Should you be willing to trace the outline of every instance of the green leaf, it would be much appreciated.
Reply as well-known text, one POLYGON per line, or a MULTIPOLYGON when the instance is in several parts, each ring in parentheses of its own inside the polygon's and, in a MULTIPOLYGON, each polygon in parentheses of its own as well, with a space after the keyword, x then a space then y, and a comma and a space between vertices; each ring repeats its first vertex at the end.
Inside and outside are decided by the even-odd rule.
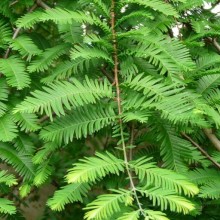
POLYGON ((118 220, 138 220, 140 215, 140 211, 138 209, 137 211, 127 212, 129 213, 125 213, 120 217, 116 219, 118 220))
POLYGON ((52 198, 48 200, 47 204, 52 210, 59 211, 63 210, 65 205, 76 201, 81 201, 82 203, 82 197, 85 196, 86 196, 86 194, 90 188, 89 184, 85 183, 74 183, 63 187, 59 190, 55 192, 54 196, 52 198))
POLYGON ((105 51, 98 48, 91 47, 79 45, 77 45, 71 50, 71 54, 70 56, 72 60, 74 60, 78 59, 78 58, 87 60, 92 59, 102 59, 110 62, 113 63, 112 58, 111 60, 111 55, 110 55, 105 51))
POLYGON ((41 138, 47 141, 55 141, 59 143, 63 142, 68 143, 72 141, 74 137, 78 139, 83 137, 87 137, 87 135, 90 135, 108 125, 112 123, 115 119, 115 114, 112 108, 100 108, 99 109, 97 105, 95 108, 93 107, 80 108, 74 111, 70 115, 66 115, 54 120, 54 122, 47 126, 41 131, 40 136, 41 138))
POLYGON ((148 215, 150 219, 155 220, 169 220, 166 216, 166 214, 160 211, 156 211, 148 209, 149 210, 145 210, 145 213, 148 215))
POLYGON ((33 60, 27 68, 30 73, 35 72, 41 72, 49 69, 49 68, 53 62, 55 60, 61 56, 62 55, 66 53, 69 48, 70 45, 68 44, 62 44, 51 48, 46 49, 38 58, 38 59, 33 60))
POLYGON ((17 20, 16 24, 18 28, 30 28, 34 26, 34 24, 35 24, 39 21, 39 17, 43 14, 43 11, 38 11, 40 10, 36 11, 35 11, 31 13, 26 14, 17 20))
POLYGON ((119 173, 124 171, 124 164, 123 160, 119 159, 112 154, 108 152, 104 153, 106 154, 96 153, 96 157, 84 158, 86 159, 80 159, 80 162, 74 164, 74 168, 70 169, 66 177, 68 183, 87 182, 94 182, 101 179, 107 175, 110 174, 115 174, 119 175, 119 173))
POLYGON ((143 157, 135 161, 131 161, 129 164, 135 171, 142 183, 143 184, 151 185, 151 184, 161 188, 176 191, 176 192, 181 194, 182 192, 186 195, 194 195, 199 193, 199 190, 197 186, 192 183, 188 181, 187 177, 170 170, 159 168, 156 167, 154 163, 150 162, 149 162, 151 158, 149 158, 143 157))
POLYGON ((38 124, 38 120, 37 116, 33 113, 22 113, 18 112, 12 116, 13 120, 18 124, 21 129, 21 131, 26 131, 24 132, 31 131, 36 131, 40 129, 41 128, 38 124))
POLYGON ((106 33, 110 33, 110 29, 106 22, 105 21, 101 21, 99 17, 91 13, 87 14, 83 12, 79 11, 75 12, 75 11, 66 10, 68 9, 55 8, 55 9, 46 10, 45 13, 40 16, 39 17, 39 21, 43 21, 43 22, 51 20, 55 22, 55 23, 64 24, 70 23, 71 24, 73 20, 80 23, 84 23, 93 24, 98 26, 102 28, 106 33))
POLYGON ((9 99, 8 98, 9 90, 7 85, 5 79, 2 79, 1 77, 0 82, 0 117, 4 115, 7 110, 7 106, 5 102, 9 99))
POLYGON ((11 37, 12 35, 12 31, 10 27, 6 22, 1 19, 0 20, 0 48, 2 48, 6 49, 8 41, 11 37))
POLYGON ((106 80, 102 84, 96 80, 89 80, 87 77, 83 84, 74 78, 72 83, 68 82, 58 82, 54 84, 47 87, 43 87, 44 91, 38 90, 32 93, 32 97, 28 97, 20 104, 15 108, 14 113, 18 112, 27 113, 40 112, 41 114, 45 111, 52 121, 52 115, 54 111, 58 116, 65 115, 64 107, 69 110, 70 110, 72 106, 76 107, 91 103, 96 103, 96 101, 104 97, 111 97, 113 96, 111 87, 106 80))
POLYGON ((144 190, 138 188, 138 191, 143 195, 147 196, 153 202, 153 206, 157 205, 161 206, 161 210, 167 210, 169 204, 169 209, 174 212, 181 212, 185 214, 187 214, 195 209, 195 205, 188 200, 183 197, 178 196, 173 193, 169 190, 166 190, 159 188, 144 189, 144 190))
POLYGON ((219 85, 220 81, 220 75, 218 74, 211 74, 213 75, 209 75, 201 77, 198 81, 197 86, 197 91, 202 94, 204 95, 208 93, 211 90, 219 85))
POLYGON ((202 198, 218 199, 220 198, 220 181, 216 182, 210 183, 207 183, 203 186, 200 188, 200 192, 199 196, 202 198))
POLYGON ((24 184, 22 184, 19 188, 19 193, 21 197, 22 198, 26 197, 31 191, 31 185, 30 185, 26 183, 24 184))
POLYGON ((198 168, 197 169, 189 172, 188 173, 187 175, 191 181, 195 183, 200 185, 212 183, 210 182, 220 182, 220 172, 216 170, 212 169, 207 169, 209 168, 204 169, 198 168))
POLYGON ((92 220, 90 219, 95 219, 99 220, 106 219, 115 213, 120 211, 121 209, 120 204, 124 203, 127 205, 131 205, 133 201, 133 199, 131 196, 131 192, 128 190, 114 190, 115 193, 113 194, 105 194, 100 196, 95 200, 87 205, 87 207, 83 209, 86 210, 90 210, 85 213, 85 219, 92 220))
POLYGON ((14 50, 20 51, 19 52, 20 54, 25 57, 26 55, 30 59, 32 56, 41 54, 42 52, 34 43, 30 37, 23 35, 21 36, 20 36, 15 39, 11 40, 11 42, 10 47, 14 50))
POLYGON ((4 183, 9 186, 12 186, 17 184, 17 181, 15 177, 13 177, 15 176, 11 174, 7 174, 7 172, 2 170, 1 172, 0 170, 0 183, 4 183))
POLYGON ((33 156, 32 160, 34 164, 41 164, 48 159, 49 156, 60 147, 56 142, 47 142, 49 143, 45 143, 43 147, 41 147, 37 153, 33 156))
POLYGON ((33 179, 34 175, 34 168, 31 159, 30 155, 29 155, 26 153, 22 152, 18 152, 9 145, 10 144, 0 143, 0 158, 4 161, 12 165, 15 170, 16 171, 22 176, 26 179, 30 180, 33 179))
POLYGON ((11 215, 16 213, 16 209, 13 202, 9 200, 4 198, 0 198, 0 213, 8 214, 11 215))
POLYGON ((6 142, 11 141, 15 138, 17 137, 17 132, 18 132, 17 128, 15 124, 10 116, 11 115, 6 115, 2 117, 0 117, 0 141, 6 142))
POLYGON ((169 15, 173 16, 178 17, 178 13, 177 12, 171 5, 159 0, 149 0, 145 1, 139 0, 132 0, 124 1, 126 0, 122 0, 120 1, 126 4, 129 4, 134 3, 147 8, 148 7, 153 8, 153 9, 165 14, 165 15, 169 16, 169 15))
POLYGON ((10 86, 15 87, 20 90, 24 88, 29 86, 30 82, 30 78, 26 70, 24 61, 19 58, 20 57, 14 56, 12 56, 6 59, 0 59, 0 72, 2 72, 6 77, 7 82, 10 86))
POLYGON ((38 187, 44 183, 45 183, 45 182, 51 174, 52 172, 52 168, 50 164, 49 165, 49 161, 47 161, 43 163, 37 168, 35 176, 33 181, 34 185, 38 186, 38 187))

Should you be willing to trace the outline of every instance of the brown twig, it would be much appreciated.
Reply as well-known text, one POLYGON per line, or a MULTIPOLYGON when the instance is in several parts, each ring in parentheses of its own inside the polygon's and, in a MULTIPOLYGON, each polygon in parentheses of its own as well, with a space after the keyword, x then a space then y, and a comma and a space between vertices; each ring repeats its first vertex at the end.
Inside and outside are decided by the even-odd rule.
MULTIPOLYGON (((214 146, 219 152, 220 150, 220 141, 217 137, 213 132, 212 129, 205 128, 204 130, 203 128, 203 130, 205 134, 209 139, 214 146)), ((216 38, 213 38, 210 37, 206 38, 209 42, 213 44, 213 45, 217 50, 220 54, 220 47, 219 43, 218 43, 216 38)))
POLYGON ((214 146, 219 152, 220 150, 220 141, 219 140, 213 132, 213 130, 211 129, 206 128, 202 130, 204 131, 204 132, 214 146))
MULTIPOLYGON (((49 119, 51 118, 47 115, 42 116, 38 121, 38 124, 44 123, 43 122, 48 120, 49 119)), ((56 116, 56 113, 54 112, 53 111, 52 116, 56 116)))
POLYGON ((132 122, 130 130, 130 145, 131 147, 129 151, 129 160, 131 161, 133 158, 133 151, 132 147, 134 143, 134 123, 132 122))
POLYGON ((219 53, 220 51, 220 46, 216 39, 217 38, 213 38, 212 40, 213 44, 218 51, 219 53))
POLYGON ((113 70, 114 74, 114 79, 116 90, 116 97, 118 109, 119 120, 120 132, 122 147, 124 157, 124 161, 129 180, 131 189, 135 198, 136 202, 142 216, 146 217, 146 215, 142 207, 142 205, 137 194, 137 190, 134 183, 131 172, 129 167, 128 158, 126 150, 125 140, 124 136, 122 119, 120 118, 122 114, 122 110, 120 93, 119 76, 118 77, 119 69, 118 51, 117 44, 117 36, 115 28, 115 16, 116 18, 115 9, 115 0, 112 0, 111 3, 111 30, 112 34, 113 52, 113 56, 114 66, 113 70))
POLYGON ((218 163, 214 160, 213 159, 202 147, 193 140, 192 139, 192 138, 187 135, 186 134, 182 132, 181 135, 186 139, 192 143, 204 156, 213 163, 216 167, 220 169, 220 164, 218 163))
MULTIPOLYGON (((17 28, 17 30, 16 28, 12 37, 12 39, 16 39, 19 34, 21 30, 21 28, 17 28)), ((11 51, 11 49, 12 48, 8 47, 5 53, 4 58, 5 59, 7 59, 8 58, 11 51)), ((28 13, 30 13, 36 9, 37 8, 37 4, 34 4, 28 11, 28 13)), ((2 73, 0 73, 0 77, 2 77, 2 73)))
POLYGON ((102 73, 106 76, 108 80, 112 83, 114 82, 114 78, 106 71, 106 67, 108 66, 105 65, 100 68, 100 69, 102 73))
MULTIPOLYGON (((31 13, 32 12, 39 6, 45 9, 51 9, 47 4, 40 0, 36 0, 36 3, 29 9, 27 13, 31 13)), ((16 39, 19 34, 21 30, 21 28, 16 28, 18 29, 15 29, 12 39, 16 39)), ((6 51, 5 55, 4 56, 5 59, 7 59, 10 53, 11 49, 10 46, 6 51)), ((14 4, 18 2, 19 1, 16 1, 11 4, 14 4)))
POLYGON ((9 8, 10 7, 19 2, 20 1, 16 0, 15 1, 9 4, 9 8))
POLYGON ((38 120, 38 124, 40 124, 49 119, 49 116, 46 115, 42 117, 38 120))
POLYGON ((50 7, 46 4, 46 3, 41 0, 37 0, 36 3, 37 5, 47 10, 50 9, 52 8, 50 7))
MULTIPOLYGON (((21 30, 21 28, 17 28, 17 30, 16 28, 12 37, 12 39, 16 39, 19 34, 21 30)), ((29 13, 33 12, 37 7, 37 4, 35 4, 28 10, 28 14, 29 13)), ((4 57, 6 59, 7 59, 10 53, 11 49, 9 46, 8 49, 7 49, 5 54, 4 57)))
POLYGON ((213 45, 217 50, 220 54, 220 47, 219 43, 218 43, 216 38, 214 38, 208 37, 204 39, 208 40, 209 43, 213 44, 213 45))

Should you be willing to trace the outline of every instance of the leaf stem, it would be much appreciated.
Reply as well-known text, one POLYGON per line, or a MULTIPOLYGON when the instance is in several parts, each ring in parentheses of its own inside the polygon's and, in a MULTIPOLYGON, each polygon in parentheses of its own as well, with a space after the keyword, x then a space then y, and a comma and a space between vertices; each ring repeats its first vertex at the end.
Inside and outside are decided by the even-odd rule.
POLYGON ((38 5, 46 10, 51 9, 48 5, 41 0, 37 0, 36 2, 38 5))
POLYGON ((204 128, 203 131, 208 138, 216 149, 219 151, 220 151, 220 142, 216 135, 214 134, 212 129, 206 128, 204 128))
POLYGON ((124 136, 123 127, 123 123, 121 118, 122 112, 121 100, 120 93, 119 79, 118 74, 119 70, 118 65, 119 65, 118 56, 117 39, 116 35, 117 36, 115 28, 115 0, 112 0, 111 3, 111 28, 112 32, 113 52, 114 68, 113 70, 114 74, 114 78, 116 90, 116 98, 117 102, 119 119, 120 133, 122 145, 122 148, 124 157, 124 161, 126 168, 127 173, 129 178, 130 184, 132 190, 138 206, 141 213, 145 218, 146 216, 146 215, 142 207, 142 205, 138 197, 137 192, 135 185, 133 181, 132 175, 129 167, 128 158, 126 150, 125 140, 124 136))
MULTIPOLYGON (((42 1, 40 0, 36 0, 36 2, 28 11, 28 13, 31 13, 32 12, 39 6, 47 10, 48 9, 50 9, 50 7, 42 1)), ((16 39, 19 34, 21 30, 21 28, 16 28, 18 29, 15 29, 12 39, 16 39)), ((9 46, 4 56, 5 59, 7 59, 10 53, 11 49, 9 46)), ((13 4, 17 3, 19 1, 14 1, 16 2, 13 2, 10 6, 13 4)))
POLYGON ((193 139, 184 133, 181 133, 182 136, 189 141, 198 149, 199 149, 200 152, 209 160, 219 169, 220 169, 220 164, 218 163, 214 160, 213 159, 206 151, 193 140, 191 140, 193 139))
MULTIPOLYGON (((21 30, 21 28, 17 28, 17 30, 16 28, 12 37, 12 39, 16 39, 19 34, 21 30)), ((9 46, 7 50, 6 51, 6 52, 4 56, 4 59, 7 59, 10 53, 11 49, 9 46)), ((36 9, 37 8, 37 4, 34 4, 28 11, 28 13, 30 13, 36 9)))

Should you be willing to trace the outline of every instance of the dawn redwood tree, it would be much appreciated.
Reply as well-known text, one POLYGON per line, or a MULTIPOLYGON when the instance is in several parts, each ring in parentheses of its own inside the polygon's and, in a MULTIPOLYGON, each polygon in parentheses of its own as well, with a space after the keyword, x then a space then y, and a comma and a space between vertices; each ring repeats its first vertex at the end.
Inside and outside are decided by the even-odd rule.
POLYGON ((210 9, 205 9, 203 0, 176 0, 172 1, 152 0, 82 0, 75 1, 61 0, 21 0, 15 1, 1 0, 0 5, 0 154, 1 162, 8 164, 8 170, 0 170, 0 212, 9 219, 23 218, 18 207, 25 197, 44 184, 53 184, 57 189, 53 197, 48 199, 43 219, 69 219, 108 220, 122 220, 219 219, 220 187, 220 129, 220 86, 220 47, 219 43, 220 25, 218 15, 211 12, 219 1, 209 0, 210 9), (20 196, 15 195, 19 189, 20 196))

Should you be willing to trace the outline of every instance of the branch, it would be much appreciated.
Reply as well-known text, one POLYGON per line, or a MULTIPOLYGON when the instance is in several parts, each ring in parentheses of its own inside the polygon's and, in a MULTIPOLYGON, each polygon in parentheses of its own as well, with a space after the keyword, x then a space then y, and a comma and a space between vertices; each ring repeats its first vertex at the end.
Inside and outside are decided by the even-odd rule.
MULTIPOLYGON (((212 131, 212 129, 205 128, 204 130, 203 128, 203 130, 205 134, 217 150, 220 151, 220 141, 212 131)), ((220 53, 220 47, 219 43, 218 43, 216 38, 212 38, 208 37, 207 39, 208 39, 210 43, 212 43, 215 48, 216 48, 219 53, 220 53)))
POLYGON ((220 46, 216 39, 216 38, 207 37, 206 39, 211 43, 212 43, 215 48, 216 48, 219 53, 220 53, 220 46))
POLYGON ((220 169, 220 164, 218 163, 214 160, 212 158, 205 150, 194 141, 190 138, 192 137, 190 137, 184 133, 181 133, 182 136, 193 144, 205 157, 213 163, 216 167, 220 169))
MULTIPOLYGON (((32 12, 39 6, 45 9, 52 9, 49 6, 42 1, 41 0, 37 0, 36 3, 37 4, 35 4, 29 9, 27 13, 31 13, 32 12)), ((21 30, 21 28, 16 28, 18 29, 15 29, 12 39, 16 39, 19 34, 21 30)), ((9 55, 11 50, 10 47, 6 50, 6 52, 4 56, 5 59, 7 59, 9 55)), ((17 3, 19 1, 14 1, 16 2, 13 2, 10 6, 13 4, 17 3)))
POLYGON ((115 82, 114 81, 114 79, 106 70, 106 66, 107 65, 103 66, 100 68, 101 72, 105 75, 110 82, 111 83, 115 82))
MULTIPOLYGON (((18 38, 17 37, 21 30, 21 28, 16 28, 18 29, 15 29, 12 39, 18 38)), ((7 49, 5 54, 4 57, 6 59, 7 59, 10 53, 11 49, 9 46, 8 49, 7 49)))
MULTIPOLYGON (((21 30, 21 28, 17 28, 17 30, 16 28, 12 37, 12 39, 16 39, 19 34, 21 30)), ((37 4, 34 4, 28 11, 27 13, 31 13, 32 12, 37 8, 37 4)), ((8 49, 7 49, 5 54, 4 57, 6 59, 7 59, 10 53, 11 49, 9 46, 8 49)))
POLYGON ((52 8, 50 7, 45 3, 41 0, 37 0, 36 3, 37 5, 45 9, 46 10, 47 10, 52 8))
MULTIPOLYGON (((46 115, 42 116, 38 121, 38 124, 40 124, 48 120, 49 118, 50 120, 50 117, 46 115)), ((54 112, 53 111, 52 116, 56 116, 56 113, 54 112)))
POLYGON ((129 178, 131 190, 132 190, 134 196, 137 203, 137 205, 140 211, 141 215, 146 218, 146 215, 142 207, 142 205, 139 199, 135 185, 133 180, 132 173, 130 170, 129 166, 128 157, 126 150, 125 137, 124 139, 123 123, 121 118, 122 112, 121 100, 120 93, 120 89, 118 72, 119 68, 118 52, 117 41, 117 36, 115 28, 115 16, 116 18, 115 11, 115 0, 112 0, 111 3, 111 28, 112 34, 113 54, 114 66, 113 70, 114 74, 114 79, 116 90, 116 97, 118 109, 119 120, 120 132, 122 147, 124 159, 124 161, 127 173, 129 178))
POLYGON ((216 39, 217 38, 213 38, 212 43, 213 41, 213 44, 218 51, 219 53, 220 51, 220 46, 216 39))
MULTIPOLYGON (((12 39, 16 39, 19 34, 21 30, 21 28, 17 28, 17 30, 16 28, 12 37, 12 39)), ((5 53, 4 58, 5 59, 7 59, 8 58, 11 51, 11 49, 12 48, 8 47, 5 53)), ((37 8, 37 4, 34 4, 28 11, 27 13, 31 13, 33 11, 37 8)), ((2 77, 2 73, 0 73, 0 77, 2 77)))
POLYGON ((217 150, 220 151, 220 141, 219 140, 213 132, 212 129, 204 128, 206 129, 203 129, 204 132, 208 138, 217 150))
MULTIPOLYGON (((36 3, 29 9, 27 13, 31 13, 32 12, 39 6, 47 10, 47 9, 51 9, 47 4, 40 0, 36 0, 36 3)), ((18 38, 17 37, 19 34, 21 30, 21 28, 16 28, 18 29, 15 29, 12 39, 18 38)), ((4 56, 5 59, 7 59, 9 55, 11 50, 10 47, 6 50, 6 52, 4 56)), ((11 4, 14 4, 18 2, 19 1, 16 1, 11 4)))
POLYGON ((129 160, 131 161, 133 158, 133 152, 132 147, 134 143, 134 122, 131 122, 130 135, 130 145, 131 147, 129 151, 129 160))
POLYGON ((19 2, 18 0, 13 1, 15 2, 10 3, 9 7, 10 7, 19 2))
POLYGON ((38 124, 40 124, 49 119, 49 116, 46 115, 42 117, 38 120, 38 124))

